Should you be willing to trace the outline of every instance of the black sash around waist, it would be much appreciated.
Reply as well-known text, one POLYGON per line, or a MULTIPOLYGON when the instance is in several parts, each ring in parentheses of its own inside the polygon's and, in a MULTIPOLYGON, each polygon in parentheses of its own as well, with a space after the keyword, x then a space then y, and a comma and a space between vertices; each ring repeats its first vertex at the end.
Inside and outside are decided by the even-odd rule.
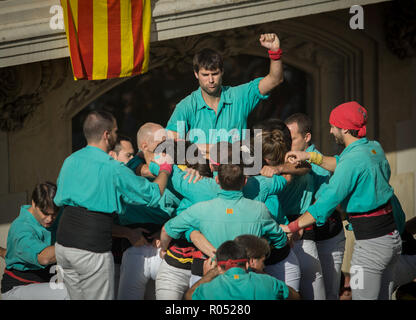
POLYGON ((3 277, 1 281, 1 293, 4 293, 10 290, 14 287, 19 286, 32 284, 36 283, 40 283, 49 282, 51 278, 54 274, 50 273, 50 269, 51 265, 43 269, 37 270, 33 270, 21 271, 13 269, 5 269, 4 272, 3 277))
POLYGON ((287 245, 279 249, 273 247, 270 252, 270 253, 269 257, 265 260, 265 265, 273 265, 280 262, 285 259, 286 259, 290 252, 290 247, 287 243, 287 245))
MULTIPOLYGON (((314 224, 304 229, 302 239, 306 240, 319 241, 330 239, 334 237, 340 233, 343 228, 341 214, 338 210, 334 210, 334 211, 331 215, 327 220, 324 225, 318 227, 316 224, 314 224)), ((287 217, 290 222, 294 221, 302 215, 291 215, 287 217)))
POLYGON ((375 238, 385 235, 392 232, 396 229, 396 226, 391 206, 389 202, 369 212, 353 213, 348 213, 350 222, 352 226, 355 238, 358 240, 363 240, 375 238))
POLYGON ((325 223, 324 225, 320 226, 314 225, 315 237, 314 241, 321 241, 330 239, 334 237, 340 233, 343 229, 343 226, 341 214, 338 210, 335 210, 328 219, 325 223))
POLYGON ((112 235, 113 215, 114 214, 90 211, 84 208, 78 207, 66 206, 63 211, 57 231, 57 243, 63 246, 68 247, 75 248, 97 253, 102 253, 111 251, 112 245, 112 235))
POLYGON ((194 252, 198 250, 194 245, 194 244, 189 242, 184 239, 172 239, 166 254, 165 259, 166 263, 172 266, 180 269, 191 270, 193 259, 194 252))

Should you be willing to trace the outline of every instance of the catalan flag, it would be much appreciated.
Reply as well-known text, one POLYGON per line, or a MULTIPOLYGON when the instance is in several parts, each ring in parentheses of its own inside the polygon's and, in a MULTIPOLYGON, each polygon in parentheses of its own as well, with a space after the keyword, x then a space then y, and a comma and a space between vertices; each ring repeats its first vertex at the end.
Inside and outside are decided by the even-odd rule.
POLYGON ((151 5, 150 0, 60 0, 63 8, 65 26, 73 72, 75 80, 81 79, 96 80, 131 76, 144 73, 148 70, 150 35, 151 13, 151 5))

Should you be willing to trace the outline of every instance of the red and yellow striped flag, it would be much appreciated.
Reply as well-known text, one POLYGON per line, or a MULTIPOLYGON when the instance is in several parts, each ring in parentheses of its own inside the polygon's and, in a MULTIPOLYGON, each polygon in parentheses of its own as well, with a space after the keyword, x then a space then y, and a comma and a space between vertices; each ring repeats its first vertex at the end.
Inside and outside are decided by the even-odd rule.
POLYGON ((69 48, 71 61, 75 80, 81 79, 96 80, 130 76, 145 73, 148 68, 151 18, 151 5, 150 0, 60 0, 63 8, 66 34, 69 48))

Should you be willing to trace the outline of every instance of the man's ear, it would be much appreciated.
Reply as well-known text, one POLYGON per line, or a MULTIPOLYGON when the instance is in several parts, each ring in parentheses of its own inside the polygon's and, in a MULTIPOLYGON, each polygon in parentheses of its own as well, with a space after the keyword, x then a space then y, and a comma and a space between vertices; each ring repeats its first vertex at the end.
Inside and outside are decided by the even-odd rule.
POLYGON ((195 71, 194 70, 194 74, 197 80, 198 79, 199 79, 198 73, 195 71))
POLYGON ((148 146, 147 142, 143 142, 141 146, 140 145, 140 150, 144 151, 148 151, 148 146))
POLYGON ((304 138, 306 143, 309 143, 311 140, 311 136, 312 138, 311 133, 307 132, 309 133, 306 133, 304 138))
POLYGON ((110 152, 109 150, 109 155, 116 160, 117 160, 117 156, 116 151, 115 153, 112 149, 110 152))

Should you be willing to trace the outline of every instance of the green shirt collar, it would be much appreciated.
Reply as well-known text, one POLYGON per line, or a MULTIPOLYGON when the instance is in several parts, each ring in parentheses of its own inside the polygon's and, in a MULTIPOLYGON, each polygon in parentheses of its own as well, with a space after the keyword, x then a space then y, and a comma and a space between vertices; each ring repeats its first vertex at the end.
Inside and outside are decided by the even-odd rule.
POLYGON ((340 155, 341 158, 344 154, 345 154, 349 152, 357 146, 364 144, 368 142, 368 140, 365 136, 364 138, 359 139, 356 141, 347 146, 340 155))
MULTIPOLYGON (((198 101, 197 105, 197 109, 200 110, 204 108, 208 108, 210 109, 212 108, 208 107, 202 95, 202 90, 200 86, 197 92, 197 97, 198 101)), ((220 101, 218 107, 217 114, 218 114, 223 104, 230 104, 232 103, 231 100, 230 101, 225 93, 226 90, 224 89, 227 87, 222 86, 221 90, 221 94, 220 101)))
POLYGON ((224 273, 224 274, 228 276, 232 276, 236 275, 245 274, 248 272, 242 268, 238 267, 233 267, 229 269, 224 273))
POLYGON ((240 190, 228 190, 220 189, 217 194, 218 196, 219 197, 225 199, 239 199, 243 197, 243 192, 240 190))

